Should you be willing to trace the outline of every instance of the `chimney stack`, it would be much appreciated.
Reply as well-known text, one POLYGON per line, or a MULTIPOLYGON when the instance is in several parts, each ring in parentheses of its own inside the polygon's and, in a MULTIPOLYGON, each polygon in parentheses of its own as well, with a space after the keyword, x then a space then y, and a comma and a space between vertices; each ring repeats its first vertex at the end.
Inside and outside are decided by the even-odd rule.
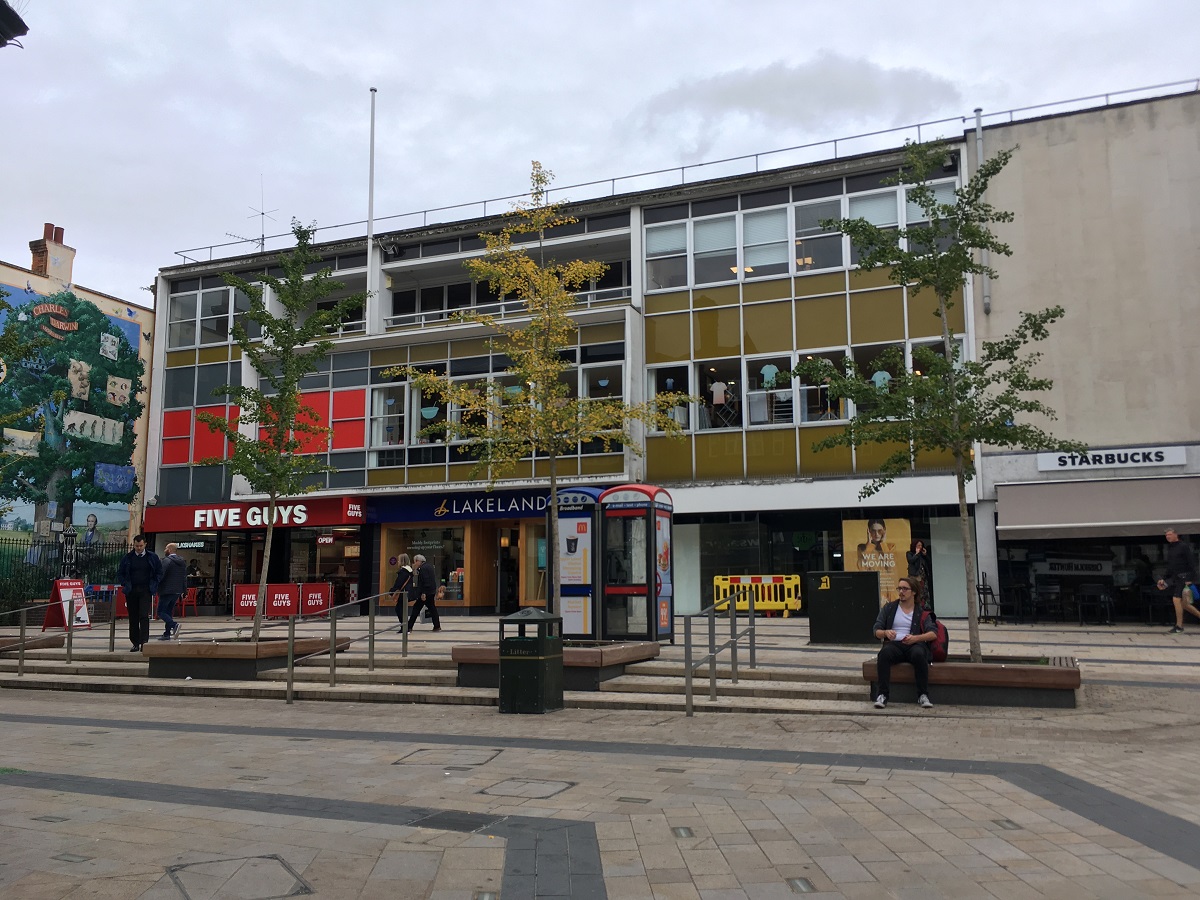
POLYGON ((76 253, 75 249, 65 246, 64 242, 64 228, 45 222, 43 229, 43 237, 29 243, 32 256, 31 268, 34 274, 60 282, 64 288, 72 282, 73 261, 76 253))

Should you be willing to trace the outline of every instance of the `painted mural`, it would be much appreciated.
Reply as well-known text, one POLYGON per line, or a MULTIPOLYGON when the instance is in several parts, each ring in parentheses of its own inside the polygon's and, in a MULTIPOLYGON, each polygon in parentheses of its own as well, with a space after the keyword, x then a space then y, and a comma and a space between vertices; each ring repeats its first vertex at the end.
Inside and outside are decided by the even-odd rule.
POLYGON ((3 523, 10 529, 49 533, 52 523, 70 519, 80 532, 82 542, 124 541, 128 536, 131 506, 140 488, 136 461, 137 423, 144 410, 145 366, 141 351, 152 313, 113 301, 108 311, 68 290, 46 296, 28 286, 1 285, 11 309, 0 312, 0 322, 14 320, 27 350, 22 359, 3 360, 0 388, 0 416, 28 409, 30 413, 3 430, 5 459, 2 492, 12 506, 3 523))

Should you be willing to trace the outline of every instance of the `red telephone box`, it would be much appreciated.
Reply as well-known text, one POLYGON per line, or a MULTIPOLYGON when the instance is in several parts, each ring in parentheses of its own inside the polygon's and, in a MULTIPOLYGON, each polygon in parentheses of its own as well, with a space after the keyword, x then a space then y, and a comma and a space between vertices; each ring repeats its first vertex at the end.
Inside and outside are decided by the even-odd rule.
POLYGON ((601 582, 602 586, 601 635, 602 639, 669 640, 673 643, 673 615, 672 501, 667 491, 655 486, 632 484, 615 487, 603 492, 598 501, 600 508, 602 560, 601 582))

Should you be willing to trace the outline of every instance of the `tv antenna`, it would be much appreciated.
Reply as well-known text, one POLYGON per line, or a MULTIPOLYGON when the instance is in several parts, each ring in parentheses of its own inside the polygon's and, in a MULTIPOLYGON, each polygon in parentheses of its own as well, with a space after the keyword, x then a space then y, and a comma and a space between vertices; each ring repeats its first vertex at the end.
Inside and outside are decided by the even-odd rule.
MULTIPOLYGON (((260 237, 256 239, 247 237, 226 231, 226 235, 249 243, 255 244, 260 252, 265 251, 265 220, 276 221, 271 214, 279 209, 267 210, 250 206, 252 214, 246 218, 258 217, 260 221, 260 237)), ((260 173, 260 207, 265 207, 264 197, 265 193, 263 186, 263 177, 260 173)))

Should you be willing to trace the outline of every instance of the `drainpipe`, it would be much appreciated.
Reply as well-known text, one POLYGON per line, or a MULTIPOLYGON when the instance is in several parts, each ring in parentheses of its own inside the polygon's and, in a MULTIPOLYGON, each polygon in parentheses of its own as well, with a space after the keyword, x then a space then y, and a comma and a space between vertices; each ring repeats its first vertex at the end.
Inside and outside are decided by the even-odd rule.
MULTIPOLYGON (((983 160, 983 153, 982 108, 974 109, 975 117, 976 163, 976 171, 981 167, 983 160)), ((985 272, 982 276, 982 307, 985 315, 990 315, 991 309, 991 301, 990 278, 985 272)), ((990 255, 988 249, 982 249, 981 254, 981 261, 983 266, 988 266, 990 255)))

